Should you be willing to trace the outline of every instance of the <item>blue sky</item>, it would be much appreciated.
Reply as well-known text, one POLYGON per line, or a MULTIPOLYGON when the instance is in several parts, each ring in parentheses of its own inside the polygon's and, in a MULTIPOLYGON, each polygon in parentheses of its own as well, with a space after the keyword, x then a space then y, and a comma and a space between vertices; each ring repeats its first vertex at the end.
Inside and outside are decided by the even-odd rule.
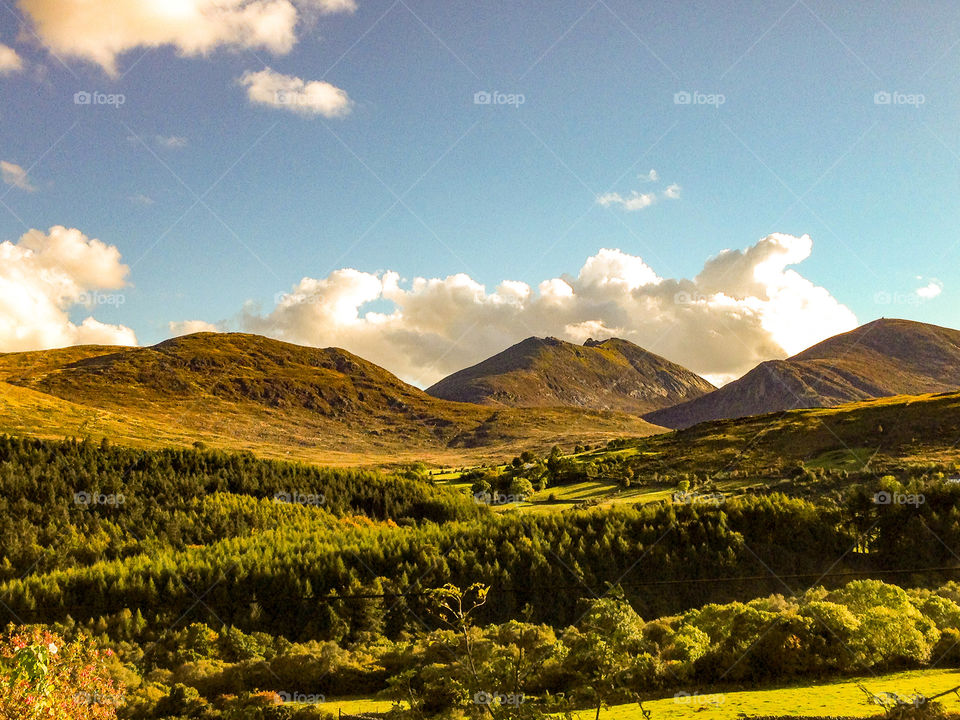
MULTIPOLYGON (((202 320, 232 329, 265 329, 278 293, 345 267, 372 274, 395 270, 402 282, 465 273, 490 292, 504 279, 536 285, 577 271, 603 247, 640 257, 662 278, 694 278, 723 249, 746 249, 772 233, 812 237, 812 254, 793 269, 852 311, 861 323, 886 314, 957 327, 960 160, 957 70, 960 54, 960 8, 949 2, 859 4, 816 1, 643 3, 615 0, 538 3, 357 0, 355 10, 300 17, 290 51, 226 41, 200 54, 130 34, 113 72, 45 34, 38 20, 46 0, 26 0, 0 12, 0 42, 16 51, 20 64, 0 76, 0 159, 27 171, 26 187, 0 186, 0 241, 15 243, 29 229, 66 225, 117 249, 130 269, 121 303, 66 308, 74 324, 93 314, 99 321, 132 328, 143 345, 171 336, 170 321, 202 320), (280 75, 331 84, 350 96, 349 113, 328 117, 252 102, 239 78, 268 67, 280 75), (597 199, 608 193, 650 195, 650 206, 632 210, 597 199), (77 91, 124 95, 122 106, 74 104, 77 91), (520 105, 475 104, 475 92, 522 94, 520 105), (722 104, 677 104, 677 92, 722 97, 722 104), (913 294, 932 285, 943 291, 929 298, 913 294)), ((364 308, 388 313, 393 305, 381 297, 364 308)), ((314 339, 280 322, 289 339, 314 339)), ((769 351, 757 346, 742 359, 746 365, 769 351)))

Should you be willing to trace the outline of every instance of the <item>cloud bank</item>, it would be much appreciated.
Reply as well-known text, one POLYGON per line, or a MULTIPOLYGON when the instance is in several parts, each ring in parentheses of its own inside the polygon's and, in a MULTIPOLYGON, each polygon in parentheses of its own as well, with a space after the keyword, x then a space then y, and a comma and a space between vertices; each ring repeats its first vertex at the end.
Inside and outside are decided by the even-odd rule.
POLYGON ((53 348, 82 344, 104 344, 135 345, 137 341, 133 331, 123 326, 104 324, 89 316, 78 325, 70 320, 69 311, 78 305, 92 308, 101 303, 119 303, 122 295, 103 293, 127 286, 128 267, 122 263, 118 248, 88 237, 78 230, 55 225, 47 233, 31 229, 15 243, 7 241, 0 243, 0 351, 4 352, 53 348))
POLYGON ((31 19, 38 36, 49 49, 59 55, 78 58, 96 63, 110 74, 115 74, 117 57, 136 48, 174 47, 184 56, 204 55, 223 47, 239 49, 263 49, 280 54, 289 52, 296 42, 298 26, 311 15, 353 11, 357 8, 354 0, 95 0, 19 0, 19 6, 31 19))
POLYGON ((320 279, 305 277, 265 312, 246 307, 239 318, 243 330, 308 345, 342 347, 381 365, 410 382, 424 386, 530 336, 555 336, 578 342, 615 336, 625 338, 722 384, 741 375, 761 361, 792 354, 834 334, 852 329, 858 324, 854 314, 826 291, 790 268, 811 256, 812 239, 776 233, 743 250, 727 250, 708 260, 694 279, 662 279, 642 258, 614 249, 604 249, 587 259, 576 275, 545 279, 534 289, 524 282, 504 281, 491 292, 466 274, 403 283, 396 272, 371 273, 342 268, 320 279), (376 301, 393 304, 386 312, 365 311, 366 304, 376 301))

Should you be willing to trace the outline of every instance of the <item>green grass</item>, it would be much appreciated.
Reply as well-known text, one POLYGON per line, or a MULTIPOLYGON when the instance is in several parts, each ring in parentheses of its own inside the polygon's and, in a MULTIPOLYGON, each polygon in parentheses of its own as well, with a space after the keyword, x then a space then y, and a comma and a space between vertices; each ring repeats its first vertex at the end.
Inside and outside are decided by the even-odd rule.
MULTIPOLYGON (((353 698, 330 699, 325 702, 312 705, 337 717, 339 711, 345 714, 364 715, 380 714, 389 711, 393 705, 392 701, 353 697, 353 698)), ((304 703, 289 703, 289 707, 304 707, 304 703)))
MULTIPOLYGON (((873 717, 882 715, 880 707, 866 703, 866 696, 858 687, 859 682, 875 693, 893 691, 905 696, 919 691, 929 696, 960 685, 960 670, 921 670, 899 672, 885 675, 843 679, 766 689, 719 693, 703 692, 699 697, 692 695, 684 701, 672 695, 644 702, 644 708, 652 713, 651 720, 688 720, 693 717, 703 720, 736 720, 742 712, 748 717, 765 716, 826 716, 873 717), (719 700, 719 704, 711 704, 710 699, 719 700)), ((335 715, 339 710, 347 714, 374 714, 387 712, 393 706, 389 700, 351 697, 330 700, 317 706, 335 715)), ((638 704, 630 703, 603 708, 600 720, 644 720, 638 704)), ((955 695, 940 699, 947 711, 960 711, 960 701, 955 695)), ((593 720, 595 710, 583 709, 572 714, 580 720, 593 720)))
MULTIPOLYGON (((651 720, 687 720, 693 716, 701 720, 737 720, 739 714, 744 712, 748 716, 837 716, 868 717, 882 715, 881 708, 866 703, 866 695, 856 686, 859 681, 874 693, 890 691, 907 696, 917 691, 931 695, 960 685, 960 673, 956 670, 923 670, 903 672, 876 677, 864 677, 770 689, 713 694, 703 693, 700 698, 688 697, 686 703, 672 696, 644 703, 644 708, 652 713, 651 720), (722 701, 714 706, 706 702, 712 697, 722 701)), ((633 703, 609 707, 601 711, 601 720, 644 720, 639 705, 633 703)), ((960 702, 955 695, 940 699, 947 711, 960 711, 960 702)), ((593 720, 593 711, 577 711, 573 716, 586 720, 593 720)))

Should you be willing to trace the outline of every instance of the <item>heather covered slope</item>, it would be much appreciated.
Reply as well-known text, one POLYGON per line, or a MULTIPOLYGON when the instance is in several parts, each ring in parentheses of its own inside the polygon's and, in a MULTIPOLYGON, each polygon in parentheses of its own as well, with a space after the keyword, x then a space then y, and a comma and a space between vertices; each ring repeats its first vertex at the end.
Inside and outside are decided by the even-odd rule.
POLYGON ((563 406, 622 411, 640 414, 696 398, 714 389, 710 383, 688 370, 625 340, 615 338, 602 341, 589 340, 582 346, 557 339, 531 337, 478 364, 451 375, 427 389, 428 394, 449 400, 513 407, 559 407, 563 406))
POLYGON ((844 403, 888 396, 946 392, 960 388, 960 331, 906 320, 881 319, 826 340, 790 358, 762 363, 743 377, 707 395, 679 405, 647 414, 645 418, 656 424, 676 428, 688 427, 703 421, 742 417, 797 408, 829 407, 844 403))
POLYGON ((643 435, 658 430, 633 415, 568 409, 498 410, 436 399, 398 379, 387 371, 342 349, 302 347, 254 335, 199 333, 142 348, 92 347, 0 355, 0 430, 46 436, 102 436, 146 447, 162 443, 188 444, 198 440, 214 446, 250 449, 263 455, 337 463, 379 463, 420 459, 444 461, 498 457, 515 449, 556 443, 597 442, 624 435, 643 435))

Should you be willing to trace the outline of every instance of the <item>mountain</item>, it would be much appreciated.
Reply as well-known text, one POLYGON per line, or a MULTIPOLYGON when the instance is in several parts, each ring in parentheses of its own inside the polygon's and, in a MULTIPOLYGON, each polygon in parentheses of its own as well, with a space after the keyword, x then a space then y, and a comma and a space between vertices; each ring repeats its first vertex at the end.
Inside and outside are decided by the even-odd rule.
POLYGON ((375 463, 421 459, 441 462, 498 459, 523 449, 542 449, 552 444, 595 443, 626 435, 644 435, 661 430, 630 414, 567 409, 497 409, 437 399, 403 382, 384 369, 342 349, 303 347, 254 335, 199 333, 140 348, 90 346, 38 352, 0 354, 0 432, 47 436, 102 436, 142 447, 199 442, 215 447, 249 449, 262 455, 342 464, 375 463))
POLYGON ((709 394, 677 406, 655 411, 643 416, 650 422, 672 428, 685 428, 704 421, 741 417, 798 408, 831 407, 842 403, 903 394, 908 395, 946 392, 960 388, 960 331, 906 320, 881 319, 828 339, 788 359, 764 362, 739 379, 709 394))
POLYGON ((640 414, 696 398, 715 389, 710 383, 688 370, 625 340, 615 338, 602 341, 589 340, 582 346, 557 339, 531 337, 478 364, 450 375, 427 389, 428 394, 448 400, 511 407, 574 407, 611 410, 640 414))

